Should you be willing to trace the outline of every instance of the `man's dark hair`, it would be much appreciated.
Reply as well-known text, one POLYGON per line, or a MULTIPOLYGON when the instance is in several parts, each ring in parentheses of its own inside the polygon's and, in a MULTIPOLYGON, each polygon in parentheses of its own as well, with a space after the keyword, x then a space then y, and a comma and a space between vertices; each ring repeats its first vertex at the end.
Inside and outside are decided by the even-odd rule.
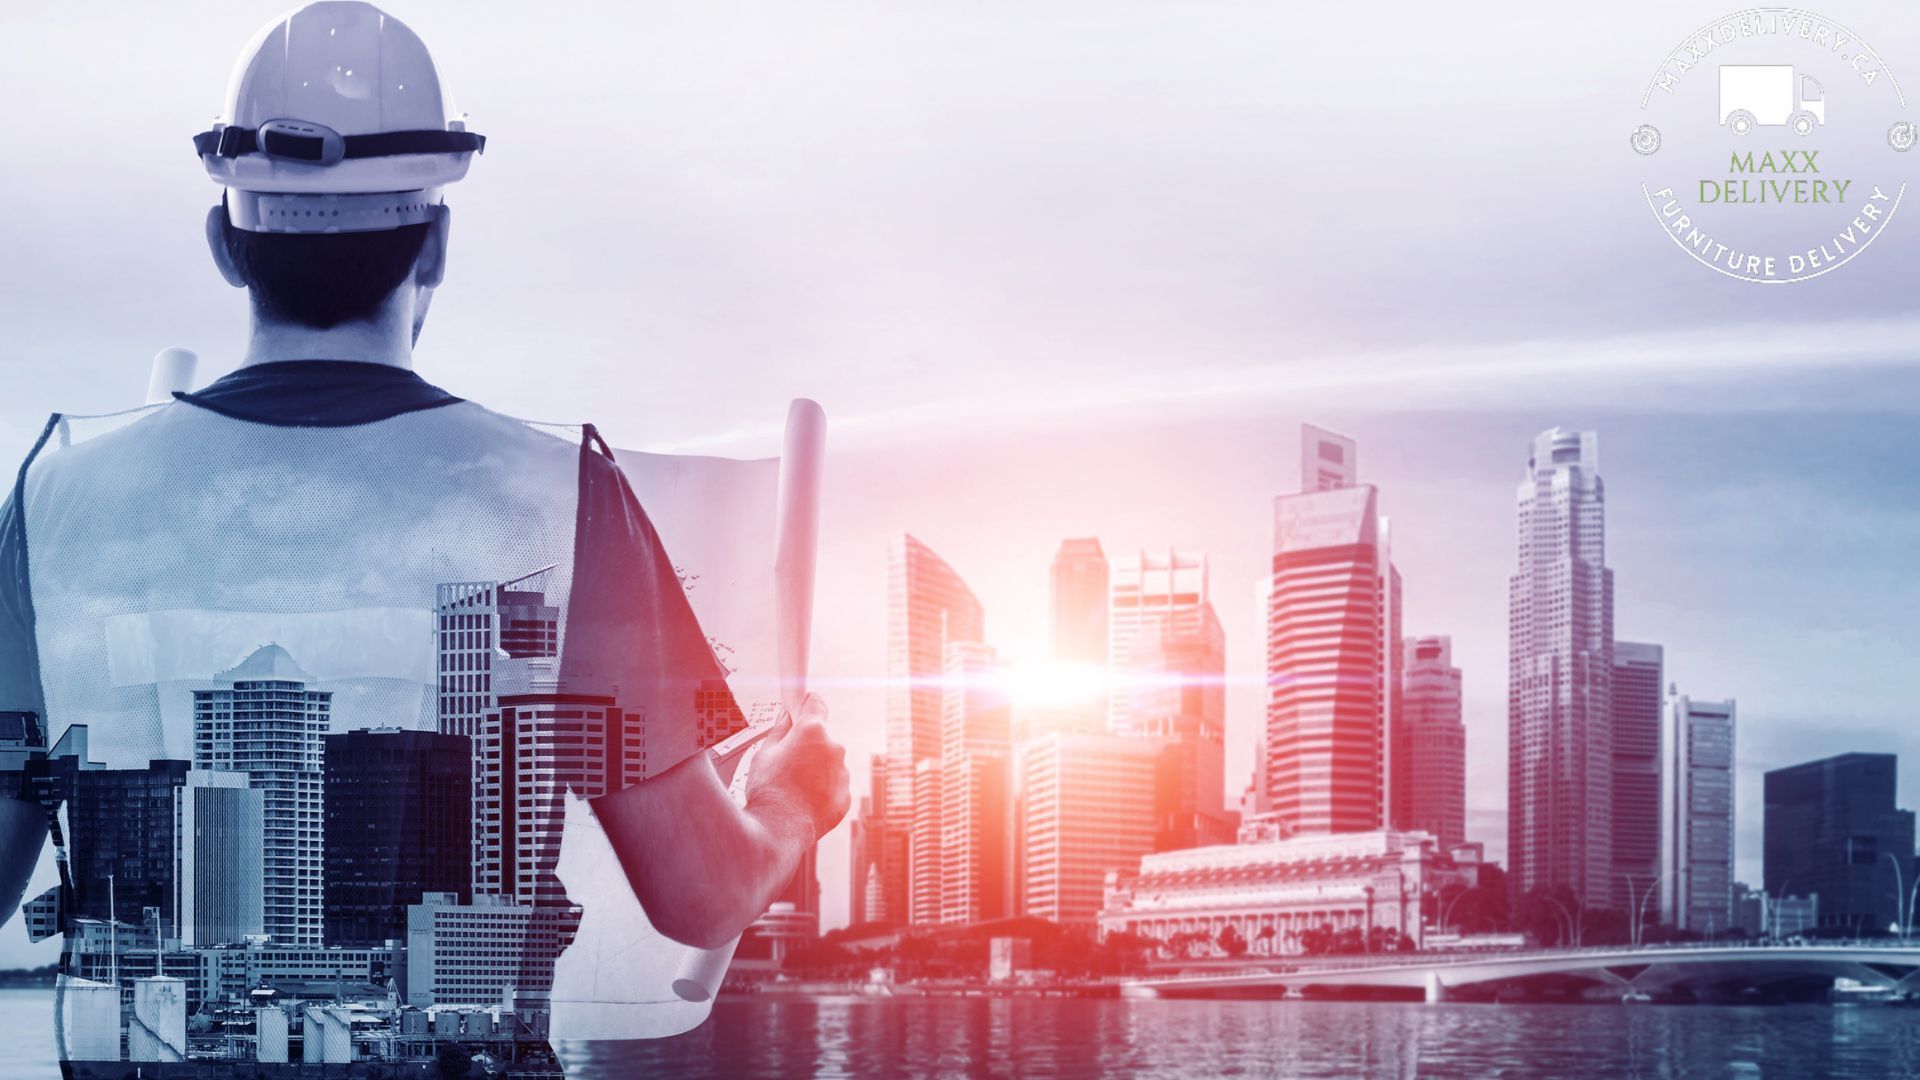
POLYGON ((345 322, 370 318, 385 300, 411 274, 425 242, 429 225, 423 223, 379 231, 320 234, 257 233, 237 228, 222 216, 223 239, 228 256, 264 316, 325 330, 345 322))

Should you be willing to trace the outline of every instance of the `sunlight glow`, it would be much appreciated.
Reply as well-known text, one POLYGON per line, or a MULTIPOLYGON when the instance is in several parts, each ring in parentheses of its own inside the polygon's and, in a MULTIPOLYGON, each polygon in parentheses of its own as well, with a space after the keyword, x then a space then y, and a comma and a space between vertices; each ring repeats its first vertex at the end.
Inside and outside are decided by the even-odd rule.
POLYGON ((1017 708, 1057 708, 1093 704, 1103 699, 1109 689, 1109 670, 1097 665, 1047 662, 1015 665, 1006 672, 1008 696, 1017 708))

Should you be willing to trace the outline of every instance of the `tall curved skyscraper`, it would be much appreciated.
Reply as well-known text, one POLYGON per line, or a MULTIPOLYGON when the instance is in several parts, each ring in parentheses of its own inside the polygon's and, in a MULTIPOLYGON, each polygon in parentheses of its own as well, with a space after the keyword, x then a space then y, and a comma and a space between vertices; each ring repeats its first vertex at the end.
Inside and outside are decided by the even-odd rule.
POLYGON ((920 759, 941 759, 942 749, 946 647, 949 642, 981 642, 984 622, 983 608, 963 579, 925 543, 907 533, 896 533, 888 541, 888 618, 886 713, 888 776, 886 791, 888 813, 912 806, 913 768, 920 759))

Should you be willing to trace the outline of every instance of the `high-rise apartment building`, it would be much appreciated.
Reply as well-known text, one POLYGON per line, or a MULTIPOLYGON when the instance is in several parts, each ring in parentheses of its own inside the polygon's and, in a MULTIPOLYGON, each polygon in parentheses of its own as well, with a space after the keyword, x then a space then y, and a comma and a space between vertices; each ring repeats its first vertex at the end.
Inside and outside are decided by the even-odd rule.
POLYGON ((1107 663, 1109 566, 1098 539, 1089 537, 1063 540, 1051 564, 1050 583, 1052 656, 1055 662, 1104 667, 1107 663))
POLYGON ((1352 441, 1308 427, 1303 458, 1302 493, 1275 499, 1275 537, 1267 615, 1267 673, 1269 689, 1266 733, 1267 793, 1278 827, 1284 835, 1366 831, 1382 828, 1395 804, 1393 756, 1400 690, 1401 582, 1391 560, 1387 522, 1379 513, 1377 489, 1355 484, 1356 460, 1352 441))
POLYGON ((1915 813, 1896 807, 1897 758, 1894 754, 1849 753, 1767 772, 1764 778, 1764 885, 1768 897, 1812 896, 1820 928, 1849 934, 1879 933, 1897 923, 1907 903, 1897 894, 1914 888, 1915 813))
POLYGON ((1663 828, 1661 815, 1663 762, 1672 763, 1662 750, 1663 729, 1667 721, 1663 648, 1656 644, 1615 641, 1611 678, 1612 708, 1611 736, 1612 812, 1611 819, 1612 907, 1624 913, 1643 903, 1660 869, 1663 828))
POLYGON ((1107 654, 1110 673, 1109 729, 1116 733, 1130 733, 1131 682, 1135 639, 1150 628, 1157 628, 1155 632, 1176 637, 1205 633, 1207 621, 1213 617, 1208 601, 1209 571, 1205 555, 1168 550, 1163 554, 1143 550, 1114 564, 1111 571, 1107 654))
POLYGON ((1518 569, 1510 580, 1509 760, 1509 883, 1515 894, 1564 888, 1582 905, 1602 908, 1612 902, 1612 754, 1613 578, 1605 557, 1605 490, 1600 474, 1597 434, 1556 428, 1537 435, 1517 492, 1518 569))
POLYGON ((327 945, 362 946, 405 938, 407 909, 429 893, 453 893, 462 903, 471 897, 472 809, 471 738, 451 733, 386 728, 331 734, 325 737, 325 938, 327 945))
POLYGON ((1153 851, 1153 794, 1158 748, 1154 740, 1111 735, 1053 732, 1026 743, 1018 752, 1022 814, 1024 914, 1064 924, 1091 926, 1102 905, 1105 877, 1109 870, 1136 870, 1140 857, 1153 851))
POLYGON ((1462 674, 1451 662, 1451 637, 1440 635, 1408 638, 1404 645, 1400 739, 1395 758, 1404 763, 1404 808, 1398 816, 1404 829, 1429 832, 1437 838, 1440 851, 1449 851, 1465 842, 1466 739, 1463 710, 1462 674))
POLYGON ((503 664, 495 673, 496 706, 482 718, 472 741, 477 780, 472 795, 472 896, 499 896, 525 905, 558 906, 566 903, 566 893, 556 874, 568 792, 590 799, 636 784, 645 777, 646 753, 641 718, 621 709, 613 696, 560 688, 552 660, 533 659, 503 664))
POLYGON ((324 738, 329 728, 332 693, 308 689, 313 680, 281 646, 268 644, 254 651, 238 666, 215 677, 221 688, 194 691, 194 768, 246 773, 251 787, 262 793, 264 804, 263 922, 266 934, 281 945, 319 945, 323 943, 324 787, 324 738))
POLYGON ((1660 920, 1676 929, 1705 934, 1725 933, 1733 923, 1735 707, 1734 701, 1701 701, 1676 693, 1669 699, 1660 738, 1659 861, 1660 920))

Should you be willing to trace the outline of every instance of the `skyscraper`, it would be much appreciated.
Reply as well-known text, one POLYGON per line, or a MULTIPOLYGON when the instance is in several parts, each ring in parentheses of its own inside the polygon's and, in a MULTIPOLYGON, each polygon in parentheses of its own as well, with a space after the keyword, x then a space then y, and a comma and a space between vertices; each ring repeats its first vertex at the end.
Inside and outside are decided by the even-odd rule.
POLYGON ((325 737, 325 938, 328 945, 365 946, 406 937, 407 908, 429 893, 452 893, 464 904, 471 896, 472 771, 470 737, 449 733, 385 728, 332 734, 325 737))
POLYGON ((887 717, 887 803, 880 811, 896 817, 913 807, 914 768, 921 759, 940 759, 944 708, 942 684, 947 643, 982 641, 984 616, 981 606, 960 576, 924 543, 903 532, 888 539, 887 717))
POLYGON ((1089 537, 1063 540, 1051 564, 1050 581, 1052 654, 1055 662, 1103 666, 1107 663, 1107 634, 1109 567, 1098 539, 1089 537))
POLYGON ((940 805, 939 824, 940 923, 960 924, 1011 915, 1009 817, 1011 801, 1009 710, 1000 664, 992 647, 976 642, 952 642, 947 647, 943 715, 943 755, 938 776, 940 805))
POLYGON ((898 532, 888 542, 887 754, 875 762, 874 797, 866 825, 868 877, 885 895, 867 898, 867 907, 914 924, 938 923, 942 912, 943 768, 945 759, 947 663, 950 645, 981 642, 984 618, 980 604, 958 574, 920 540, 898 532))
POLYGON ((1147 628, 1158 625, 1159 633, 1180 637, 1205 633, 1206 621, 1213 617, 1208 603, 1209 571, 1205 555, 1168 550, 1164 555, 1143 550, 1113 566, 1111 577, 1107 653, 1110 672, 1109 730, 1128 734, 1134 640, 1147 628))
POLYGON ((1518 566, 1510 581, 1509 766, 1509 882, 1516 895, 1564 887, 1582 905, 1604 907, 1612 901, 1612 749, 1613 577, 1605 558, 1604 485, 1599 473, 1597 434, 1555 428, 1537 435, 1518 492, 1518 566))
POLYGON ((70 725, 47 754, 27 761, 24 782, 37 800, 50 809, 64 805, 63 825, 70 888, 64 916, 106 920, 111 915, 124 922, 138 922, 145 907, 158 908, 166 925, 174 926, 173 865, 175 839, 174 792, 186 782, 188 762, 156 759, 143 768, 109 769, 89 759, 88 726, 70 725))
POLYGON ((437 714, 440 732, 471 736, 494 703, 494 663, 499 655, 517 659, 555 658, 558 654, 559 612, 539 589, 553 565, 513 580, 442 583, 436 589, 435 625, 438 674, 437 714))
POLYGON ((1671 768, 1672 758, 1663 754, 1661 743, 1666 717, 1663 648, 1658 644, 1616 641, 1612 669, 1612 906, 1621 911, 1634 911, 1658 875, 1663 831, 1661 817, 1663 760, 1671 768))
POLYGON ((1354 487, 1358 484, 1357 443, 1352 439, 1311 424, 1302 424, 1300 465, 1301 471, 1300 489, 1302 493, 1335 490, 1354 487))
POLYGON ((323 867, 324 853, 323 740, 330 722, 332 692, 307 689, 312 680, 280 645, 267 645, 256 650, 236 667, 215 677, 225 688, 194 691, 195 740, 194 768, 243 772, 264 800, 264 928, 276 944, 319 946, 323 940, 323 867))
MULTIPOLYGON (((723 678, 701 680, 694 693, 694 715, 698 744, 702 747, 711 747, 745 728, 748 722, 727 682, 723 678)), ((766 720, 778 719, 777 706, 764 704, 757 708, 767 709, 766 720)))
POLYGON ((1158 748, 1153 740, 1109 735, 1053 732, 1026 743, 1019 750, 1023 816, 1024 914, 1065 924, 1091 926, 1102 905, 1105 876, 1109 870, 1136 868, 1140 857, 1151 852, 1154 838, 1153 790, 1158 748))
POLYGON ((1273 813, 1284 836, 1381 829, 1394 805, 1392 752, 1398 723, 1401 583, 1391 561, 1388 532, 1373 485, 1351 486, 1357 464, 1351 440, 1306 428, 1302 493, 1275 499, 1275 538, 1268 603, 1266 782, 1273 813))
POLYGON ((1660 739, 1659 860, 1660 917, 1673 928, 1706 934, 1726 932, 1733 921, 1735 703, 1698 701, 1676 693, 1669 699, 1660 739))
POLYGON ((590 799, 636 784, 646 775, 645 743, 640 718, 621 709, 612 695, 560 689, 552 660, 532 659, 501 666, 493 683, 497 706, 482 718, 472 741, 477 778, 473 791, 472 896, 499 896, 524 905, 563 906, 567 894, 555 874, 563 828, 567 793, 590 799))
POLYGON ((250 935, 264 934, 264 793, 249 786, 249 778, 243 773, 191 770, 185 774, 185 783, 174 791, 175 836, 173 876, 174 911, 180 944, 188 948, 241 942, 250 935))
POLYGON ((1125 688, 1129 698, 1126 734, 1151 739, 1159 745, 1154 798, 1156 852, 1234 841, 1234 820, 1224 806, 1225 669, 1224 632, 1211 604, 1203 600, 1198 625, 1179 630, 1160 617, 1149 621, 1133 637, 1125 688))
POLYGON ((1398 814, 1402 828, 1433 833, 1444 852, 1465 842, 1465 738, 1461 671, 1451 664, 1451 637, 1441 635, 1409 638, 1405 643, 1402 680, 1401 747, 1395 758, 1404 762, 1404 810, 1398 814))
POLYGON ((850 823, 849 854, 849 918, 851 925, 876 924, 899 925, 907 920, 906 904, 910 837, 905 823, 886 817, 879 809, 885 803, 886 771, 884 755, 873 755, 870 760, 869 795, 861 798, 858 813, 850 823))
POLYGON ((941 784, 942 762, 936 758, 923 758, 914 763, 908 832, 908 921, 917 927, 940 923, 943 911, 943 829, 941 816, 944 809, 941 784))
POLYGON ((1897 921, 1907 901, 1897 893, 1914 888, 1915 813, 1896 807, 1897 757, 1891 754, 1850 753, 1767 772, 1764 778, 1764 885, 1769 898, 1814 895, 1819 927, 1852 934, 1883 932, 1897 921))

